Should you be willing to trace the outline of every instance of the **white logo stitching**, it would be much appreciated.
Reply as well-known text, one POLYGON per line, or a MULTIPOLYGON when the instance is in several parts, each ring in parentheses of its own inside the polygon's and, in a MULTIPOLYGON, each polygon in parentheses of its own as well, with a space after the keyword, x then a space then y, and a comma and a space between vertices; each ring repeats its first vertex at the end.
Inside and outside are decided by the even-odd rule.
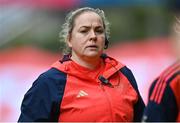
POLYGON ((83 96, 87 96, 88 94, 82 90, 81 89, 76 97, 78 98, 83 96))

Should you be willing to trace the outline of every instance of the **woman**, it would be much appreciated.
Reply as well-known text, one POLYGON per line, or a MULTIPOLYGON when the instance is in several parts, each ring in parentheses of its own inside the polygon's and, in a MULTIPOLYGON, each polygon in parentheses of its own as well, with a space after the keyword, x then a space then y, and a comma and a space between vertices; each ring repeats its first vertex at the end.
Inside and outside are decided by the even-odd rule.
POLYGON ((79 122, 82 121, 102 121, 140 121, 144 108, 144 104, 138 90, 136 82, 130 70, 124 65, 112 58, 104 54, 103 53, 103 49, 108 47, 109 30, 108 23, 102 10, 85 7, 76 10, 72 12, 67 16, 66 21, 60 34, 61 38, 66 42, 68 48, 69 54, 64 56, 61 60, 53 64, 51 69, 39 76, 39 78, 35 81, 30 89, 26 94, 22 103, 21 113, 19 121, 73 121, 79 122))

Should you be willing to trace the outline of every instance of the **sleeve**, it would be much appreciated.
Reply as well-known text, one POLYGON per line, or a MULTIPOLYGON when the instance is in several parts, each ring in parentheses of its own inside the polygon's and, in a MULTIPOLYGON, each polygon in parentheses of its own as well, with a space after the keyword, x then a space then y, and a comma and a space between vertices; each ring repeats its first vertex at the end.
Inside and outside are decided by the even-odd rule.
MULTIPOLYGON (((169 85, 166 85, 165 90, 164 88, 164 93, 161 98, 161 100, 159 103, 157 100, 161 95, 158 96, 158 91, 155 91, 158 89, 154 89, 158 87, 158 83, 159 78, 152 83, 152 84, 149 91, 148 103, 146 108, 144 112, 144 114, 142 120, 144 122, 159 122, 176 121, 176 118, 178 114, 178 108, 177 106, 175 97, 172 90, 169 85), (157 96, 152 96, 153 94, 153 93, 157 96)), ((162 87, 160 90, 162 91, 162 87)), ((159 88, 161 87, 160 85, 159 88)))
POLYGON ((55 78, 49 77, 45 74, 41 74, 38 79, 34 82, 32 86, 25 95, 21 106, 21 112, 18 122, 43 122, 58 121, 60 105, 64 91, 64 85, 60 85, 59 82, 60 81, 65 83, 65 78, 61 76, 59 79, 61 80, 56 80, 55 78))
POLYGON ((137 84, 132 72, 131 71, 130 69, 125 66, 126 67, 124 67, 120 70, 127 78, 137 93, 138 95, 138 100, 134 106, 134 117, 133 121, 136 122, 140 122, 142 118, 143 113, 145 106, 145 105, 141 96, 139 92, 137 84))

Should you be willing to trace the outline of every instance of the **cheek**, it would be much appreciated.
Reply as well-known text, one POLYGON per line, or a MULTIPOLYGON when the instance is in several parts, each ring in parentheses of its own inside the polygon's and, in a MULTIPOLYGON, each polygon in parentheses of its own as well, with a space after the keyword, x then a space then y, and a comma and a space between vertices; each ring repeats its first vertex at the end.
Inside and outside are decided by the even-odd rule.
POLYGON ((99 43, 103 48, 105 44, 105 37, 100 37, 99 42, 99 43))
POLYGON ((72 41, 72 45, 73 49, 81 51, 85 45, 85 43, 82 39, 78 38, 79 39, 75 39, 72 41))
POLYGON ((76 48, 81 46, 82 44, 82 40, 81 35, 80 37, 77 33, 75 34, 74 35, 74 31, 71 36, 71 38, 68 44, 70 46, 73 48, 76 48))

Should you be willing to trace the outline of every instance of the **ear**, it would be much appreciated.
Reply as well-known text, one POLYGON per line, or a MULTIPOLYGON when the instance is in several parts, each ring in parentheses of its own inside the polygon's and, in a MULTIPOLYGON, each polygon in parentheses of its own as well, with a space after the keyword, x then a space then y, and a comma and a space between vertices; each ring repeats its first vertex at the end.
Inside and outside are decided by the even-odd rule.
POLYGON ((68 47, 70 47, 71 49, 72 45, 71 39, 70 35, 68 35, 66 40, 68 47))

